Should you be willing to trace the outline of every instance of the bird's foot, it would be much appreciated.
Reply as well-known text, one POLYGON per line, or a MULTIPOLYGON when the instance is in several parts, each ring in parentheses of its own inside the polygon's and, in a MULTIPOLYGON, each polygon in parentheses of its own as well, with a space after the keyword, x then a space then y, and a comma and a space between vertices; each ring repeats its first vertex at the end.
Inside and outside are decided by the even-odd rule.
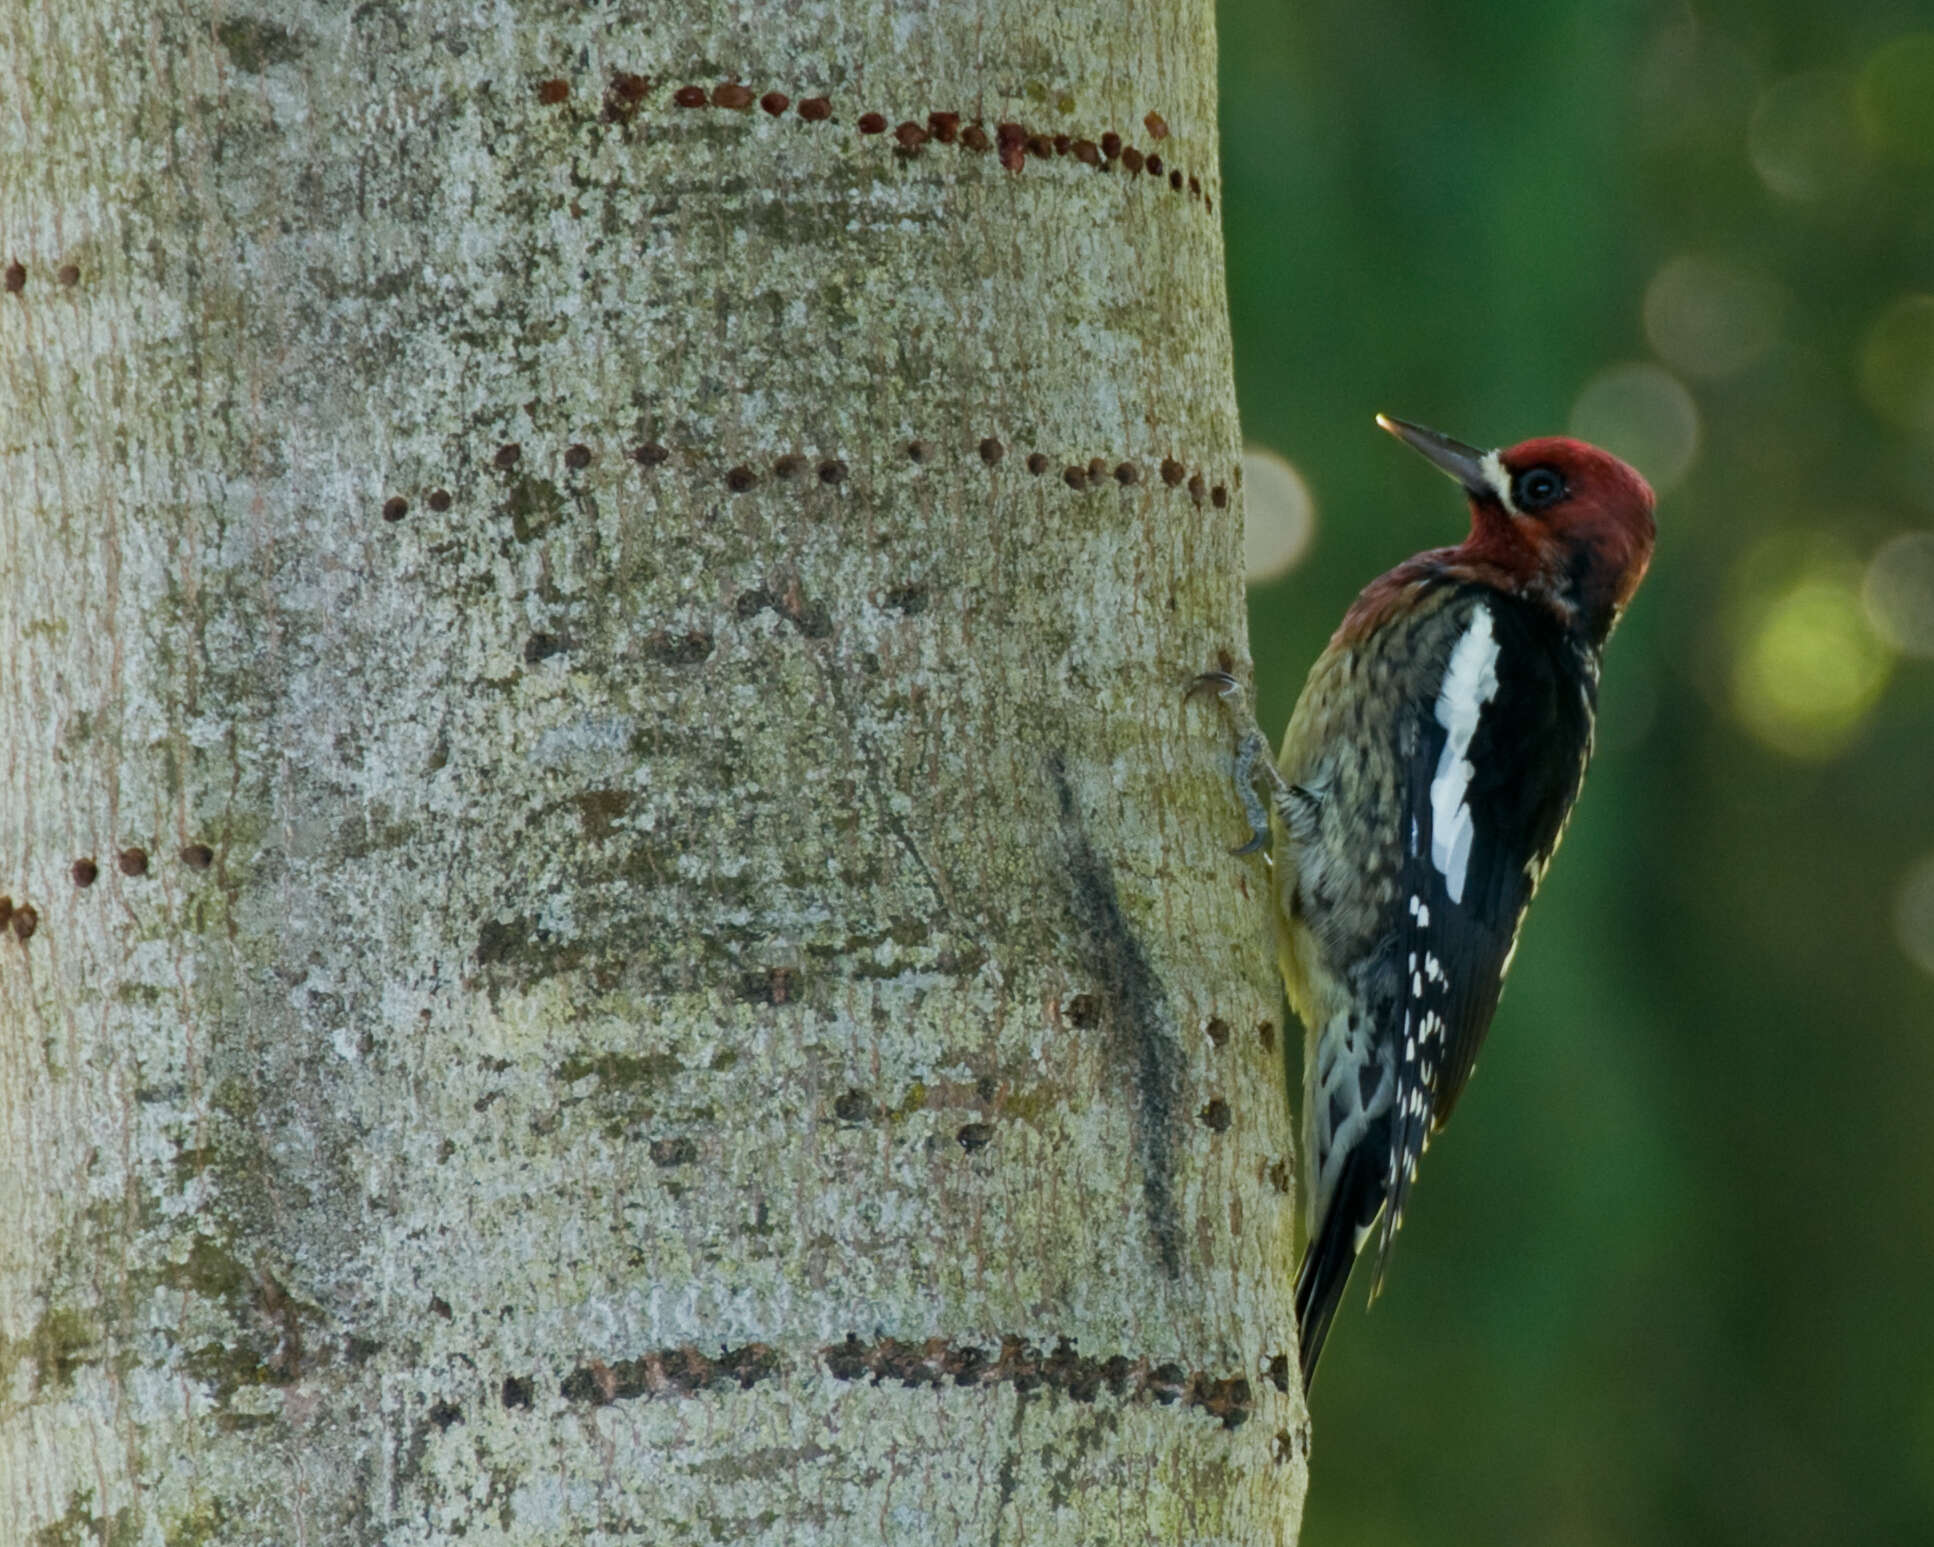
POLYGON ((1192 682, 1185 695, 1186 701, 1214 695, 1235 733, 1236 745, 1232 777, 1251 832, 1250 840, 1230 850, 1238 856, 1258 852, 1268 844, 1270 833, 1269 809, 1258 789, 1258 781, 1267 786, 1272 800, 1279 805, 1288 798, 1290 787, 1275 765, 1267 738, 1260 728, 1241 685, 1231 674, 1220 670, 1201 673, 1192 682))

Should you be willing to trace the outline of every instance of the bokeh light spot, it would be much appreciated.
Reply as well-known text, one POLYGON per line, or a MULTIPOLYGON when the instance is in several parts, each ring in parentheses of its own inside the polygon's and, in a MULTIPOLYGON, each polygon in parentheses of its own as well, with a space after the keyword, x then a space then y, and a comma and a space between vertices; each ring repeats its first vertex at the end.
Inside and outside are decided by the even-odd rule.
POLYGON ((1918 656, 1934 657, 1934 531, 1902 533, 1881 546, 1867 564, 1861 593, 1869 622, 1877 634, 1897 651, 1918 656))
POLYGON ((1847 188, 1864 168, 1865 153, 1854 111, 1852 80, 1840 74, 1817 72, 1787 77, 1761 95, 1748 124, 1747 149, 1752 167, 1769 190, 1785 198, 1803 201, 1819 200, 1847 188))
POLYGON ((1862 347, 1860 369, 1862 393, 1873 410, 1889 423, 1911 431, 1934 435, 1934 295, 1910 295, 1895 302, 1870 326, 1862 347))
POLYGON ((1894 921, 1897 940, 1907 956, 1924 971, 1934 975, 1934 852, 1921 857, 1902 878, 1896 897, 1894 921))
POLYGON ((1863 67, 1855 92, 1861 130, 1874 149, 1899 161, 1916 164, 1934 163, 1934 34, 1920 33, 1897 38, 1878 49, 1863 67))
POLYGON ((1700 414, 1689 390, 1669 372, 1648 362, 1613 365, 1590 378, 1575 402, 1570 419, 1570 433, 1604 448, 1632 463, 1660 493, 1681 482, 1697 457, 1701 435, 1700 414))
POLYGON ((1686 374, 1711 378, 1734 375, 1763 357, 1777 344, 1786 298, 1780 286, 1767 276, 1721 260, 1688 255, 1671 259, 1658 270, 1648 287, 1642 307, 1647 339, 1664 360, 1686 374))
POLYGON ((1244 447, 1242 467, 1245 522, 1245 564, 1248 581, 1255 583, 1276 578, 1291 569, 1306 553, 1314 530, 1314 503, 1305 481, 1289 461, 1267 447, 1251 444, 1244 447))
POLYGON ((1841 753, 1854 738, 1885 687, 1894 656, 1868 626, 1860 595, 1861 566, 1841 553, 1815 553, 1798 573, 1776 587, 1747 597, 1733 676, 1733 706, 1742 723, 1763 742, 1790 757, 1822 761, 1841 753))

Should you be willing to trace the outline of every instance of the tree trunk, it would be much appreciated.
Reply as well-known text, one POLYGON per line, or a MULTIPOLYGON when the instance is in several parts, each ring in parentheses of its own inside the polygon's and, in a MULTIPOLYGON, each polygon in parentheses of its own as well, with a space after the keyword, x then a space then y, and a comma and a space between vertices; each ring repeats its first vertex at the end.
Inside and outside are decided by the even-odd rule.
POLYGON ((1292 1353, 1289 1122, 1257 874, 1223 850, 1241 831, 1215 714, 1180 699, 1191 673, 1243 648, 1236 426, 1223 295, 1210 0, 519 3, 221 5, 75 0, 12 6, 0 29, 0 745, 0 886, 12 899, 0 961, 0 1539, 12 1543, 1291 1541, 1308 1448, 1292 1353))

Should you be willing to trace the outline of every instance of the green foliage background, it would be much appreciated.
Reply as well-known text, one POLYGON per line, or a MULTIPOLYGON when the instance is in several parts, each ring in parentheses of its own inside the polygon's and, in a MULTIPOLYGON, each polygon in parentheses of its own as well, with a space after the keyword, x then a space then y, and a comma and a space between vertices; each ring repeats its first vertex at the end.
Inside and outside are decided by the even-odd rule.
MULTIPOLYGON (((1914 883, 1934 850, 1933 598, 1909 566, 1889 619, 1874 613, 1889 538, 1934 530, 1934 302, 1934 168, 1934 12, 1926 5, 1791 0, 1710 6, 1399 0, 1222 0, 1224 194, 1244 431, 1296 465, 1316 499, 1316 541, 1300 568, 1252 591, 1252 633, 1264 725, 1281 728, 1308 665, 1359 585, 1410 552, 1462 535, 1455 491, 1371 426, 1382 409, 1487 445, 1595 423, 1580 397, 1606 368, 1632 364, 1698 425, 1690 468, 1662 491, 1658 557, 1607 659, 1599 754, 1567 843, 1535 908, 1477 1079, 1425 1165, 1384 1297, 1366 1316, 1356 1284, 1318 1380, 1309 1544, 1927 1543, 1934 1535, 1934 922, 1915 913, 1914 883), (1674 312, 1661 272, 1686 259, 1720 278, 1674 312), (1749 348, 1708 347, 1743 294, 1749 348)), ((1639 426, 1628 450, 1657 474, 1660 437, 1639 426)))

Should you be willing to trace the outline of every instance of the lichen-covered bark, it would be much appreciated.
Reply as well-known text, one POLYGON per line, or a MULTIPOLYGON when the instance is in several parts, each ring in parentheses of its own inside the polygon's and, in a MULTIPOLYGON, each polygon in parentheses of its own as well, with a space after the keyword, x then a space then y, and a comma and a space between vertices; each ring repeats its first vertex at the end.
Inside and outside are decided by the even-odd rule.
POLYGON ((828 0, 220 5, 194 0, 35 0, 0 20, 0 893, 0 1532, 11 1543, 1290 1541, 1308 1453, 1288 1304, 1290 1154, 1275 997, 1214 717, 1180 702, 1189 675, 1242 645, 1237 444, 1220 267, 1210 0, 828 0))

